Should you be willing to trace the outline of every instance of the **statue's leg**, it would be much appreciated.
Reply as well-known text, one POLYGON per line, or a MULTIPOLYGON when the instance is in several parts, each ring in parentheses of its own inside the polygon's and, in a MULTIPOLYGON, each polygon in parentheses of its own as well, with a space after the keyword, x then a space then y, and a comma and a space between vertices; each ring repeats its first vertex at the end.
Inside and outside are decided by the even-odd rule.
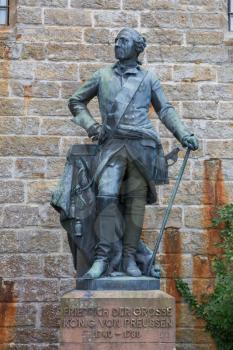
POLYGON ((124 188, 124 203, 125 209, 124 213, 125 225, 125 229, 123 241, 123 268, 125 272, 129 275, 136 277, 141 275, 141 272, 136 263, 135 257, 141 234, 143 224, 146 201, 148 188, 146 181, 142 175, 135 166, 133 162, 129 162, 127 170, 127 177, 126 182, 124 188))
POLYGON ((97 238, 97 243, 94 263, 89 271, 87 272, 86 277, 93 278, 98 278, 107 270, 113 244, 119 240, 120 231, 122 230, 122 215, 119 209, 119 194, 122 181, 125 171, 127 163, 124 150, 115 155, 107 165, 101 174, 98 186, 97 203, 96 201, 97 215, 95 225, 95 230, 97 238))

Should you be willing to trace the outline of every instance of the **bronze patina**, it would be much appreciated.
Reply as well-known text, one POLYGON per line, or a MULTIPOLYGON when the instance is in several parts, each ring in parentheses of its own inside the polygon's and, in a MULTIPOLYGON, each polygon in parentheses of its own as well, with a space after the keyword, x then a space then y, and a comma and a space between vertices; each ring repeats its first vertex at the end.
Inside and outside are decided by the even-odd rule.
POLYGON ((111 66, 99 70, 75 92, 69 100, 69 107, 75 123, 85 129, 89 137, 98 144, 82 146, 82 150, 76 146, 76 159, 74 146, 69 155, 65 172, 59 188, 54 194, 52 204, 55 208, 60 210, 62 222, 74 222, 69 226, 64 226, 68 232, 73 254, 75 245, 79 247, 89 261, 89 266, 84 277, 93 278, 98 278, 105 274, 112 274, 119 271, 129 276, 138 277, 145 273, 153 275, 153 268, 148 273, 148 266, 152 253, 139 237, 141 237, 145 205, 156 201, 156 194, 155 185, 168 183, 167 159, 164 154, 161 142, 158 134, 154 128, 148 115, 148 111, 151 103, 160 120, 182 145, 192 150, 198 149, 198 142, 196 138, 181 121, 174 108, 167 100, 157 76, 143 68, 138 58, 146 46, 146 39, 135 30, 130 28, 125 28, 119 32, 115 40, 115 55, 117 62, 111 66), (97 122, 88 109, 87 104, 97 95, 102 119, 101 123, 97 122), (84 225, 91 225, 85 235, 84 225))

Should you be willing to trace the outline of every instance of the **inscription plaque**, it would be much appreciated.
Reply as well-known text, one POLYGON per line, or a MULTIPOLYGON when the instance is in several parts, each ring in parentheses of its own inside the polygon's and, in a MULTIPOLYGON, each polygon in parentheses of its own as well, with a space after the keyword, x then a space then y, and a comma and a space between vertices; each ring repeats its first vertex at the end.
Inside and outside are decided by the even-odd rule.
POLYGON ((147 344, 146 349, 154 349, 173 350, 175 346, 175 310, 174 299, 170 296, 160 291, 99 291, 91 292, 78 290, 65 295, 62 300, 62 306, 61 313, 62 345, 61 349, 65 350, 98 349, 113 349, 113 344, 115 349, 138 349, 142 344, 147 344))

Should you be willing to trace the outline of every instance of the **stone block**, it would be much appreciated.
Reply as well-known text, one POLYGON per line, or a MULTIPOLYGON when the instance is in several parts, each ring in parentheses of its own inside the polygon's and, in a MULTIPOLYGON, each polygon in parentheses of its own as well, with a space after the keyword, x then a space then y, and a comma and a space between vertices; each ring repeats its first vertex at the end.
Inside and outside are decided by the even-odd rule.
POLYGON ((21 58, 24 59, 31 59, 40 60, 44 60, 46 56, 45 50, 45 46, 43 44, 39 44, 33 43, 34 44, 29 43, 31 44, 24 44, 22 49, 21 58))
POLYGON ((61 85, 61 97, 65 99, 67 99, 71 97, 81 85, 82 84, 75 82, 70 82, 66 81, 68 82, 62 82, 61 85))
MULTIPOLYGON (((31 326, 35 325, 36 315, 36 309, 34 305, 26 303, 6 303, 0 303, 1 316, 0 321, 0 330, 2 326, 3 327, 9 327, 9 328, 16 324, 18 326, 31 326)), ((0 344, 0 348, 1 350, 1 346, 0 344)))
POLYGON ((217 110, 218 104, 215 102, 207 102, 185 101, 183 102, 182 103, 182 116, 183 118, 192 119, 199 119, 203 120, 208 119, 217 119, 217 110))
POLYGON ((76 288, 76 279, 74 278, 62 278, 60 281, 60 295, 63 296, 64 294, 73 290, 76 288))
MULTIPOLYGON (((162 221, 165 209, 164 208, 151 205, 147 205, 145 214, 144 223, 144 229, 155 229, 160 228, 162 221)), ((177 207, 174 207, 169 220, 167 226, 180 227, 181 227, 182 223, 182 209, 177 207)))
POLYGON ((221 83, 232 83, 233 81, 233 65, 223 65, 225 66, 218 67, 217 71, 218 77, 218 81, 221 83))
POLYGON ((141 31, 149 44, 173 45, 180 45, 182 44, 184 39, 182 31, 175 29, 169 29, 163 28, 165 29, 151 28, 146 28, 141 31))
POLYGON ((62 254, 57 255, 51 255, 45 256, 44 261, 44 276, 50 278, 62 278, 75 277, 72 257, 71 254, 62 254))
POLYGON ((42 305, 41 310, 41 324, 43 327, 54 328, 58 328, 60 324, 60 305, 56 303, 49 303, 51 304, 46 304, 42 305))
MULTIPOLYGON (((10 66, 9 69, 9 78, 21 80, 24 79, 29 79, 29 80, 33 79, 34 75, 34 61, 25 61, 21 60, 23 61, 12 61, 10 66)), ((0 71, 0 77, 1 75, 1 69, 0 71)))
POLYGON ((56 301, 58 300, 59 290, 58 280, 56 279, 34 278, 23 278, 25 279, 21 279, 16 282, 16 290, 18 297, 18 299, 23 301, 26 302, 47 302, 56 301))
POLYGON ((217 101, 222 100, 232 100, 233 96, 233 86, 229 84, 203 84, 200 88, 200 95, 201 99, 206 100, 213 100, 217 101))
POLYGON ((33 343, 57 343, 59 340, 59 335, 58 330, 51 328, 37 328, 26 327, 22 328, 16 328, 14 335, 14 342, 20 343, 23 342, 27 344, 33 343))
POLYGON ((61 304, 62 315, 61 322, 61 349, 67 350, 78 349, 112 349, 113 344, 115 349, 122 349, 122 345, 126 350, 135 349, 140 349, 142 340, 146 350, 154 349, 173 350, 175 345, 175 310, 174 299, 168 295, 160 291, 98 291, 90 292, 86 297, 86 291, 74 291, 63 296, 61 304), (81 322, 86 323, 85 331, 77 325, 81 322))
POLYGON ((64 157, 60 158, 55 158, 55 157, 53 158, 48 158, 47 161, 47 178, 60 178, 64 170, 65 163, 66 159, 64 157))
POLYGON ((130 13, 119 11, 99 11, 94 13, 94 20, 95 26, 100 27, 108 27, 106 28, 113 27, 137 27, 138 25, 138 17, 137 13, 130 13))
POLYGON ((168 81, 172 80, 172 67, 168 65, 164 64, 163 65, 155 64, 157 65, 148 64, 150 65, 146 65, 146 69, 147 69, 151 72, 155 74, 161 81, 168 81))
POLYGON ((32 24, 42 24, 42 10, 41 8, 31 7, 27 7, 21 6, 17 8, 17 23, 32 24))
POLYGON ((206 150, 206 155, 208 155, 213 158, 232 158, 232 153, 233 141, 231 140, 221 140, 216 141, 207 141, 206 150))
POLYGON ((206 81, 210 80, 212 81, 216 81, 216 73, 215 69, 211 66, 193 65, 175 65, 173 68, 173 77, 174 81, 191 82, 206 81))
POLYGON ((233 107, 233 103, 231 102, 220 102, 219 105, 219 111, 218 116, 219 114, 219 119, 226 120, 231 120, 233 119, 233 115, 232 111, 233 107))
POLYGON ((45 180, 41 181, 37 181, 29 182, 27 186, 28 195, 27 196, 27 201, 30 203, 46 203, 50 201, 52 193, 54 190, 57 184, 57 180, 45 180))
POLYGON ((52 155, 50 156, 55 156, 59 154, 59 137, 51 137, 41 136, 43 137, 35 136, 36 137, 30 136, 2 136, 0 139, 0 155, 8 156, 12 155, 13 156, 47 156, 52 155))
POLYGON ((41 221, 41 225, 42 227, 57 228, 61 229, 60 218, 60 217, 58 213, 53 209, 49 203, 50 202, 46 202, 45 204, 40 206, 40 209, 39 213, 41 221))
MULTIPOLYGON (((43 344, 35 345, 37 344, 28 344, 30 345, 22 344, 9 344, 8 347, 9 350, 59 350, 59 344, 52 344, 50 343, 49 345, 43 344)), ((5 350, 3 347, 2 349, 0 344, 0 346, 0 350, 5 350)), ((5 348, 5 345, 4 346, 5 348)))
POLYGON ((82 11, 75 9, 70 9, 65 8, 67 9, 45 9, 44 17, 45 24, 53 25, 70 26, 91 26, 91 16, 90 12, 86 11, 82 11))
POLYGON ((66 118, 67 119, 57 118, 51 119, 43 118, 43 120, 41 126, 41 134, 44 135, 49 135, 74 136, 78 135, 79 136, 85 136, 86 132, 75 124, 70 120, 66 118))
POLYGON ((67 101, 58 99, 43 99, 43 104, 40 99, 30 99, 28 106, 28 112, 30 115, 37 116, 66 116, 69 111, 67 104, 67 101))
POLYGON ((151 28, 157 27, 164 28, 188 28, 190 25, 189 14, 185 13, 186 12, 171 11, 157 12, 150 11, 148 12, 142 12, 141 15, 141 23, 142 27, 151 28))
POLYGON ((118 9, 120 8, 120 4, 119 0, 107 0, 109 1, 103 0, 71 0, 71 7, 81 8, 100 9, 118 9))
POLYGON ((11 89, 11 93, 13 96, 22 97, 46 98, 58 98, 60 89, 59 83, 55 82, 39 81, 34 81, 32 82, 16 80, 11 80, 9 84, 11 89))
POLYGON ((221 44, 223 41, 223 32, 219 31, 201 31, 201 33, 198 29, 198 31, 188 31, 186 34, 186 39, 188 44, 195 45, 221 45, 221 44))
POLYGON ((39 7, 60 7, 62 8, 67 6, 67 0, 18 0, 19 5, 22 6, 39 7))
POLYGON ((15 231, 6 229, 0 231, 0 243, 1 241, 0 248, 0 252, 1 254, 6 253, 14 253, 19 250, 18 249, 17 233, 15 231))
POLYGON ((3 215, 2 227, 13 228, 19 228, 23 226, 34 226, 39 225, 40 221, 39 214, 39 208, 36 206, 29 206, 17 204, 13 205, 14 204, 10 205, 4 206, 3 215))
POLYGON ((39 126, 40 122, 38 118, 34 118, 26 117, 27 118, 21 117, 2 117, 0 121, 0 133, 3 135, 12 134, 16 134, 33 135, 38 134, 39 130, 39 126))
POLYGON ((169 10, 174 9, 175 5, 173 0, 123 0, 123 9, 128 10, 156 10, 154 9, 161 10, 169 10))
POLYGON ((71 80, 76 81, 78 77, 78 69, 77 64, 73 63, 68 64, 66 63, 38 63, 35 70, 35 78, 39 80, 44 80, 51 81, 58 80, 56 81, 71 80))
POLYGON ((48 42, 52 41, 57 42, 70 42, 72 37, 72 42, 81 42, 82 32, 82 28, 78 27, 56 26, 42 26, 44 27, 34 28, 23 27, 19 29, 18 30, 18 41, 20 42, 24 42, 26 41, 31 43, 44 42, 48 42))
POLYGON ((177 84, 171 83, 165 83, 163 84, 162 84, 164 91, 168 100, 175 101, 190 100, 195 99, 198 94, 198 85, 193 83, 175 83, 177 84))
POLYGON ((213 257, 209 257, 208 255, 202 255, 198 254, 200 255, 195 255, 193 258, 193 275, 192 273, 193 278, 209 278, 214 277, 213 264, 213 257))
POLYGON ((2 80, 0 82, 0 96, 5 97, 9 95, 8 80, 6 79, 2 80))
POLYGON ((212 64, 219 63, 223 63, 228 61, 228 54, 226 48, 222 48, 213 46, 206 47, 200 46, 193 46, 187 47, 175 45, 172 46, 164 45, 159 47, 157 46, 151 46, 147 48, 147 52, 148 62, 164 62, 162 61, 171 62, 176 62, 199 63, 207 63, 212 64))
POLYGON ((61 231, 44 230, 40 229, 34 230, 26 229, 28 230, 20 230, 18 233, 18 251, 22 253, 52 253, 52 252, 56 253, 61 251, 61 231))
POLYGON ((206 222, 206 220, 204 220, 204 208, 202 207, 189 206, 184 208, 184 223, 187 228, 191 228, 198 229, 208 228, 210 226, 211 222, 206 222))
POLYGON ((193 265, 192 258, 191 254, 184 254, 178 253, 180 254, 159 254, 157 259, 158 263, 162 267, 161 276, 167 278, 175 278, 177 275, 181 278, 191 278, 192 274, 192 267, 193 265))
POLYGON ((39 158, 17 158, 15 162, 15 177, 20 178, 44 178, 45 176, 45 159, 39 158))
POLYGON ((0 177, 6 178, 11 177, 12 177, 13 171, 13 159, 6 157, 8 158, 0 158, 0 177))
POLYGON ((87 28, 85 29, 84 30, 84 41, 88 43, 97 44, 97 43, 102 44, 108 44, 113 43, 113 36, 110 30, 111 29, 101 28, 87 28))
POLYGON ((193 120, 189 125, 190 130, 191 130, 196 134, 199 139, 207 139, 205 140, 212 139, 222 139, 224 134, 225 139, 232 139, 233 135, 232 123, 223 121, 219 122, 218 121, 200 120, 193 120), (220 132, 221 129, 221 134, 220 132))
POLYGON ((3 116, 17 116, 24 115, 24 103, 23 99, 15 98, 1 98, 0 96, 0 115, 3 116))
POLYGON ((16 181, 9 180, 5 181, 0 181, 0 203, 14 203, 23 202, 24 200, 24 194, 25 190, 24 187, 24 183, 21 181, 16 181))
POLYGON ((219 13, 192 13, 191 16, 192 25, 194 28, 207 29, 221 29, 223 25, 223 14, 219 13))
POLYGON ((39 275, 43 272, 41 258, 40 256, 25 254, 5 254, 1 259, 0 264, 1 276, 5 278, 9 278, 21 276, 34 275, 39 275))

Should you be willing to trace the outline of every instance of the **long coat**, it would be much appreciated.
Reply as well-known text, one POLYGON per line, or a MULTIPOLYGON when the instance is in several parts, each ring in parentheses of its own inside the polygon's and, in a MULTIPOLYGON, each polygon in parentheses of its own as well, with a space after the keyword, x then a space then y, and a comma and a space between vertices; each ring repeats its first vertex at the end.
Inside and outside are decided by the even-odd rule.
POLYGON ((128 69, 122 73, 119 62, 114 65, 101 69, 94 73, 91 79, 85 82, 75 93, 69 100, 69 107, 74 117, 73 121, 82 127, 86 130, 96 123, 96 121, 88 110, 87 105, 91 99, 97 96, 102 119, 102 122, 110 132, 110 135, 105 143, 101 146, 97 160, 97 166, 95 174, 95 180, 97 181, 104 167, 114 154, 120 150, 124 143, 131 157, 135 162, 142 174, 148 182, 149 191, 148 202, 151 203, 155 201, 155 184, 162 184, 168 182, 165 160, 161 143, 159 136, 153 127, 148 115, 150 105, 152 105, 162 123, 168 128, 177 139, 182 142, 183 137, 191 134, 186 127, 181 121, 172 105, 168 101, 165 96, 163 90, 157 77, 150 72, 143 69, 138 65, 128 69))

